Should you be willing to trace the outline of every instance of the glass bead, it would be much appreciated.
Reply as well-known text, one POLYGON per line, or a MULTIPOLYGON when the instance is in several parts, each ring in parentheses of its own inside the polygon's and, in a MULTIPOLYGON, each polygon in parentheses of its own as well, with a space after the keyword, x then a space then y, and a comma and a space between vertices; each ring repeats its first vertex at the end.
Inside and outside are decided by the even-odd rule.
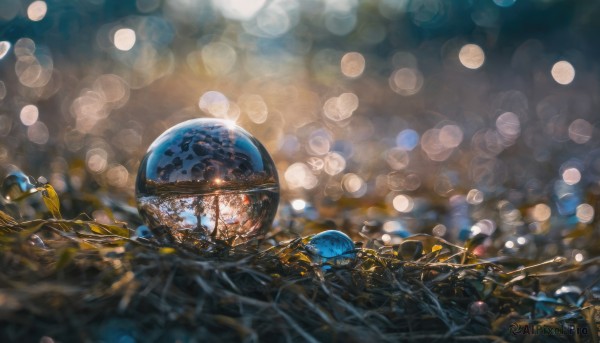
POLYGON ((2 195, 7 201, 17 201, 26 197, 32 193, 34 193, 37 191, 36 186, 32 183, 27 175, 20 171, 16 170, 11 172, 4 178, 1 189, 2 195))
POLYGON ((356 258, 355 246, 352 240, 345 234, 336 230, 328 230, 312 236, 306 246, 306 249, 313 258, 316 263, 325 264, 324 269, 328 269, 332 266, 346 266, 353 262, 356 258))
POLYGON ((279 188, 278 177, 274 162, 262 144, 249 133, 232 122, 219 119, 192 119, 179 124, 167 130, 152 143, 141 163, 136 182, 136 195, 139 212, 154 234, 166 232, 175 243, 198 243, 217 240, 225 241, 234 246, 262 236, 269 230, 276 212, 279 200, 279 188))

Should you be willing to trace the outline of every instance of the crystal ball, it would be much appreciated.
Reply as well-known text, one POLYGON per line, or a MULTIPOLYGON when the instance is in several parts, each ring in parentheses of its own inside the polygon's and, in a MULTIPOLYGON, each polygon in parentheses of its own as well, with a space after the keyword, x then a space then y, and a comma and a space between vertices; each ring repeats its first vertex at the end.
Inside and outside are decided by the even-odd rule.
POLYGON ((1 189, 1 193, 5 200, 10 201, 16 201, 22 199, 26 197, 32 193, 36 192, 36 187, 31 181, 29 177, 19 170, 15 170, 6 175, 3 181, 1 189))
POLYGON ((141 162, 136 181, 136 197, 139 212, 155 236, 168 238, 175 243, 194 245, 217 240, 224 241, 231 245, 238 245, 264 236, 272 224, 279 203, 279 188, 278 177, 274 162, 262 144, 249 133, 232 122, 218 119, 194 119, 183 122, 168 129, 153 142, 141 162))
POLYGON ((316 263, 324 264, 324 269, 328 269, 332 266, 346 266, 353 262, 356 258, 355 246, 352 240, 345 234, 336 230, 327 230, 311 237, 305 248, 313 258, 316 263))

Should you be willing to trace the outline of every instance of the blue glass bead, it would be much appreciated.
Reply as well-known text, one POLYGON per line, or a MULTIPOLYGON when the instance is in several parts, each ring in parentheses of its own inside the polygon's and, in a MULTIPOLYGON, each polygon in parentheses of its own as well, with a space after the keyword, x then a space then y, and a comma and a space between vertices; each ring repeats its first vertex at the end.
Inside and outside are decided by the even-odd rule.
POLYGON ((324 269, 328 269, 332 266, 346 266, 353 262, 356 258, 355 246, 352 240, 345 234, 336 230, 329 230, 315 235, 311 238, 306 246, 306 249, 313 258, 316 263, 325 264, 324 269))
POLYGON ((17 170, 11 172, 4 178, 1 189, 2 195, 7 201, 16 201, 22 199, 26 197, 30 194, 36 192, 36 186, 32 184, 28 176, 22 172, 17 170))

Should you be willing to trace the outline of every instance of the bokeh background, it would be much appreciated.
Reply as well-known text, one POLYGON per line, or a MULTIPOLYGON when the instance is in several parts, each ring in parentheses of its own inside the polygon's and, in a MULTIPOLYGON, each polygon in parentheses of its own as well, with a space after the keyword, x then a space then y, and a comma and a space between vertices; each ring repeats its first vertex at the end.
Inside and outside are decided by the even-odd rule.
MULTIPOLYGON (((262 141, 277 163, 282 189, 280 214, 274 225, 302 235, 327 228, 340 228, 358 239, 376 238, 376 244, 394 244, 411 234, 428 233, 459 243, 478 234, 489 236, 475 252, 485 257, 503 254, 533 259, 562 255, 581 264, 599 255, 597 218, 600 174, 599 106, 600 4, 596 1, 544 0, 367 0, 122 0, 37 1, 1 0, 0 5, 0 164, 4 173, 15 166, 34 177, 44 176, 58 191, 66 217, 86 213, 102 223, 118 219, 141 225, 135 214, 134 183, 140 159, 153 139, 172 125, 191 118, 212 117, 232 119, 262 141)), ((17 209, 24 219, 42 216, 34 196, 17 209)), ((587 269, 592 276, 597 268, 587 269)))

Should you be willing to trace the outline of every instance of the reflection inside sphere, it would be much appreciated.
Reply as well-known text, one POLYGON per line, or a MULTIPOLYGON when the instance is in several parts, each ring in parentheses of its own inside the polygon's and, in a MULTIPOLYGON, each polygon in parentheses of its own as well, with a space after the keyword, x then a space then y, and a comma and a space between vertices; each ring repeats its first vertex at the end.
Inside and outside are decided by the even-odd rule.
POLYGON ((212 239, 226 240, 233 244, 238 244, 265 234, 273 220, 279 200, 278 178, 274 164, 264 147, 246 131, 229 121, 216 119, 195 119, 176 125, 159 136, 150 147, 139 169, 136 191, 139 211, 153 231, 163 227, 167 228, 167 234, 178 243, 189 243, 193 244, 212 239))

